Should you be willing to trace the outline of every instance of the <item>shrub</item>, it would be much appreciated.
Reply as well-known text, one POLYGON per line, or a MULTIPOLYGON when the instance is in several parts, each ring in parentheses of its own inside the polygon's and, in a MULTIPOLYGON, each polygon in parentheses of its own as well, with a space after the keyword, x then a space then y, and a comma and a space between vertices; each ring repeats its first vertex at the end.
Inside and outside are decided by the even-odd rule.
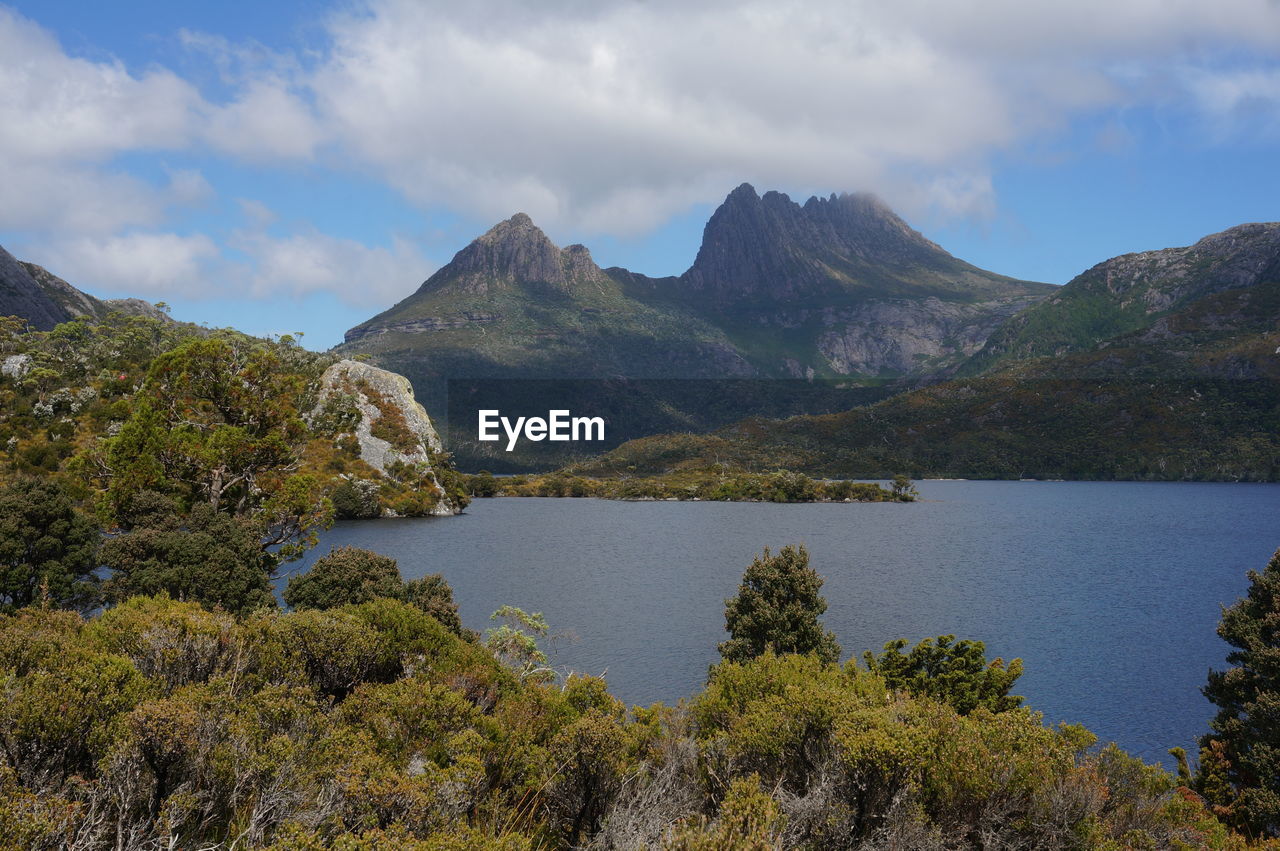
POLYGON ((402 580, 395 560, 371 551, 349 546, 336 548, 316 561, 308 572, 291 578, 283 595, 285 602, 295 609, 329 609, 344 605, 364 602, 380 597, 398 597, 402 591, 402 580))
POLYGON ((731 661, 741 661, 758 656, 771 648, 778 653, 813 653, 825 661, 834 662, 841 651, 833 634, 823 628, 818 619, 826 609, 826 603, 819 592, 824 580, 808 565, 809 555, 804 547, 785 546, 775 557, 767 548, 746 570, 737 596, 726 601, 725 617, 730 639, 718 646, 722 657, 731 661))

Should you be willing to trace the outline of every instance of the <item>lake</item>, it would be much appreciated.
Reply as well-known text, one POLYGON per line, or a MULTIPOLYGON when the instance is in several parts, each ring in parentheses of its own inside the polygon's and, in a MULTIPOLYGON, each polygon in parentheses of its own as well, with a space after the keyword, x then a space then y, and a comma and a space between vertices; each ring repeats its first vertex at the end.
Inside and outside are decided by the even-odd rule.
POLYGON ((764 546, 807 545, 830 607, 823 619, 850 657, 894 639, 949 634, 986 641, 988 657, 1023 658, 1026 672, 1013 689, 1051 721, 1075 721, 1147 760, 1170 763, 1165 750, 1179 744, 1192 752, 1214 709, 1198 692, 1211 665, 1221 667, 1228 647, 1214 634, 1221 608, 1246 592, 1248 569, 1261 570, 1280 543, 1280 485, 1242 484, 934 481, 917 483, 923 501, 910 504, 780 504, 527 499, 477 500, 459 517, 342 522, 323 535, 319 547, 285 570, 297 573, 333 546, 354 544, 395 557, 406 579, 439 571, 452 585, 465 625, 483 631, 492 612, 504 603, 545 614, 553 630, 576 636, 556 641, 552 661, 559 667, 606 676, 613 693, 629 703, 673 702, 699 691, 724 636, 723 601, 735 593, 743 571, 764 546))

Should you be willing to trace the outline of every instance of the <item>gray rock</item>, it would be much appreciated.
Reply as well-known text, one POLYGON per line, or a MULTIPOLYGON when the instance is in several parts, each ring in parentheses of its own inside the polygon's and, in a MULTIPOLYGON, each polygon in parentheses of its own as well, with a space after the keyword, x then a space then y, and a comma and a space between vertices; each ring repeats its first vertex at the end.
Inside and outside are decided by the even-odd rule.
POLYGON ((17 354, 6 357, 0 367, 0 373, 4 376, 15 380, 19 380, 25 376, 31 369, 31 357, 26 354, 17 354))
POLYGON ((444 516, 459 513, 460 509, 449 500, 432 471, 432 453, 443 451, 441 441, 425 409, 416 401, 410 382, 403 376, 359 361, 342 360, 326 369, 320 380, 317 406, 310 414, 311 420, 319 415, 326 402, 335 396, 350 396, 361 416, 354 433, 360 448, 360 458, 382 474, 396 462, 418 465, 428 472, 440 499, 432 514, 444 516), (408 429, 417 440, 413 450, 405 451, 372 434, 373 425, 383 414, 371 396, 371 392, 381 395, 383 405, 393 405, 401 414, 408 429))

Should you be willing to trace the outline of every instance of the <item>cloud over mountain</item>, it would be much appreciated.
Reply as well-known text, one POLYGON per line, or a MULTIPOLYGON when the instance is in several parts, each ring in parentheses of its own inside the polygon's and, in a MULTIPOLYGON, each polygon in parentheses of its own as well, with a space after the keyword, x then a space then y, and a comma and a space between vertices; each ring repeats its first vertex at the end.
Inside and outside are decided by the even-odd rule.
MULTIPOLYGON (((1276 52, 1280 45, 1280 6, 1269 0, 1223 1, 1085 0, 1066 6, 983 0, 971 3, 723 0, 708 3, 479 0, 473 3, 370 0, 329 14, 316 50, 254 50, 210 33, 171 33, 174 47, 208 66, 222 85, 154 64, 135 68, 109 56, 76 56, 39 24, 0 8, 0 226, 43 253, 75 240, 81 256, 108 255, 125 240, 154 248, 155 281, 184 279, 216 289, 207 250, 175 223, 191 207, 244 195, 219 187, 218 172, 268 163, 371 179, 423 209, 447 209, 487 221, 524 209, 551 229, 641 234, 697 203, 710 203, 743 179, 796 192, 870 189, 913 218, 926 210, 953 217, 983 217, 997 207, 991 157, 1056 138, 1081 116, 1120 116, 1138 107, 1203 124, 1206 139, 1280 126, 1276 52), (138 156, 173 156, 185 164, 175 172, 137 167, 138 156), (212 191, 189 191, 200 180, 212 191)), ((247 254, 234 249, 238 224, 206 236, 225 262, 247 263, 254 292, 342 291, 350 274, 283 269, 277 261, 307 242, 360 274, 403 269, 416 258, 396 243, 362 244, 343 234, 318 232, 303 222, 256 237, 247 254)), ((1096 144, 1126 138, 1121 117, 1096 144)))

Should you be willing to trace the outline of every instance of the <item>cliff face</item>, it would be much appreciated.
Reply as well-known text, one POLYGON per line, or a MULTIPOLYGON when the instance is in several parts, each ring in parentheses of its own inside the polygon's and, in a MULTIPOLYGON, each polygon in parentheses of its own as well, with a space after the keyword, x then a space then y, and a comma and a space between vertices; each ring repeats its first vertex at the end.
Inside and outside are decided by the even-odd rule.
POLYGON ((0 246, 0 316, 17 316, 26 320, 36 330, 49 330, 59 323, 69 319, 73 316, 34 280, 26 267, 0 246))
POLYGON ((745 183, 731 193, 708 221, 696 260, 680 280, 681 287, 720 308, 732 310, 745 305, 770 303, 783 306, 860 297, 912 296, 972 299, 981 296, 1028 295, 1038 287, 980 270, 955 258, 914 230, 874 195, 862 193, 812 197, 802 206, 778 191, 758 196, 753 187, 745 183))
POLYGON ((430 514, 442 516, 457 514, 462 509, 450 500, 432 470, 433 454, 442 451, 441 441, 425 409, 416 401, 412 387, 405 377, 359 361, 343 360, 327 368, 320 378, 314 418, 334 398, 349 401, 360 415, 351 432, 359 445, 359 458, 382 474, 397 463, 419 466, 427 475, 437 493, 438 501, 430 514))

